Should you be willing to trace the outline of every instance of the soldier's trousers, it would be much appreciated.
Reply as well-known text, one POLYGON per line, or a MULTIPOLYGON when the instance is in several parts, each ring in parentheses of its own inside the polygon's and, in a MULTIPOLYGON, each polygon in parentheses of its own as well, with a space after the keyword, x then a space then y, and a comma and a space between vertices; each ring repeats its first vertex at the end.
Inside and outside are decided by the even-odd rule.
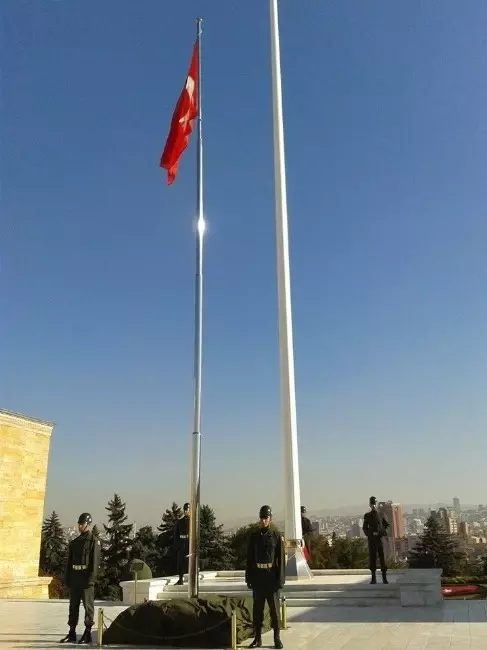
POLYGON ((280 627, 279 622, 279 591, 269 591, 253 590, 253 621, 255 636, 260 636, 262 630, 264 618, 264 609, 266 601, 268 605, 270 613, 272 627, 275 633, 279 634, 280 627))
POLYGON ((185 548, 180 548, 177 552, 177 571, 180 578, 182 578, 184 574, 188 572, 189 568, 189 558, 187 557, 189 550, 185 548))
POLYGON ((73 576, 71 580, 70 592, 69 611, 68 626, 73 629, 78 625, 80 604, 82 602, 84 607, 85 613, 84 621, 85 627, 91 629, 94 624, 94 585, 86 586, 86 580, 84 576, 77 577, 73 576))
POLYGON ((376 536, 372 536, 368 538, 369 566, 369 568, 372 574, 375 574, 377 569, 377 555, 379 558, 380 568, 383 575, 386 571, 386 566, 383 546, 382 537, 376 536))

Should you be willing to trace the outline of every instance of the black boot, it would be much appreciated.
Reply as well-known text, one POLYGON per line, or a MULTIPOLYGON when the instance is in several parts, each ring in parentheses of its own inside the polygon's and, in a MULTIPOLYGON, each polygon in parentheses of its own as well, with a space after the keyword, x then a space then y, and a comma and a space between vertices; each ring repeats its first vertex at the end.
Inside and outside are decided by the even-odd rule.
POLYGON ((283 648, 283 646, 282 642, 280 638, 280 633, 281 632, 277 631, 275 632, 274 633, 274 645, 275 649, 279 650, 283 648))
POLYGON ((175 583, 177 587, 178 586, 182 586, 183 584, 183 578, 180 577, 178 581, 175 583))
POLYGON ((387 578, 386 571, 383 571, 382 574, 382 580, 383 584, 389 584, 387 578))
POLYGON ((261 648, 262 646, 262 641, 260 633, 258 634, 256 634, 255 638, 249 646, 249 648, 261 648))
POLYGON ((377 584, 376 575, 376 573, 374 572, 372 572, 372 576, 371 579, 370 584, 377 584))
POLYGON ((77 638, 76 636, 76 632, 74 628, 70 629, 67 635, 60 640, 60 643, 76 643, 77 638))
POLYGON ((82 637, 80 639, 79 644, 92 644, 92 639, 91 630, 92 629, 86 628, 83 633, 82 637))

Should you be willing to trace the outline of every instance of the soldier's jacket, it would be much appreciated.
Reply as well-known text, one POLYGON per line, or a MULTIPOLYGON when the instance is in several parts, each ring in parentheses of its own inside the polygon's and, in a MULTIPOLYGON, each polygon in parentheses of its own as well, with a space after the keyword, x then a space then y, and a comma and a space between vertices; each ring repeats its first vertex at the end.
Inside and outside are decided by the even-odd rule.
POLYGON ((387 535, 387 529, 389 526, 387 519, 376 510, 372 510, 364 514, 363 531, 366 537, 382 537, 387 535), (372 535, 375 533, 379 534, 376 536, 372 535))
POLYGON ((252 532, 249 539, 246 565, 245 580, 248 586, 254 590, 275 591, 282 589, 285 583, 285 556, 284 543, 281 534, 271 527, 266 528, 260 528, 252 532))
POLYGON ((174 543, 177 549, 184 549, 189 547, 189 531, 190 517, 184 516, 177 520, 175 528, 174 539, 174 543))
POLYGON ((86 531, 71 541, 68 548, 68 556, 65 575, 65 584, 69 587, 74 576, 84 582, 86 586, 94 584, 96 581, 101 557, 101 550, 100 541, 92 535, 91 531, 86 531))
POLYGON ((303 536, 313 532, 313 529, 310 521, 308 517, 302 516, 301 518, 302 528, 302 532, 303 536))

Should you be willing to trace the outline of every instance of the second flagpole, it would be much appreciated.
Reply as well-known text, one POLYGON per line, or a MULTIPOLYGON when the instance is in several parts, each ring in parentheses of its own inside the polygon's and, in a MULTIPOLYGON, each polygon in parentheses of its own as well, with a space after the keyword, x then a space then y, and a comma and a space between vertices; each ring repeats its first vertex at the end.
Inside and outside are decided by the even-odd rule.
POLYGON ((281 407, 282 434, 284 457, 284 479, 285 531, 287 556, 286 573, 287 579, 311 578, 311 573, 303 553, 302 530, 300 512, 300 494, 294 363, 289 246, 286 179, 284 139, 278 8, 278 0, 269 0, 270 16, 273 123, 275 213, 276 233, 279 349, 280 355, 281 407))
POLYGON ((195 319, 194 362, 194 390, 193 423, 191 458, 191 503, 189 553, 188 594, 190 598, 198 597, 199 585, 199 576, 200 496, 201 454, 201 415, 202 353, 203 311, 203 247, 205 224, 203 206, 203 152, 202 129, 202 74, 201 50, 202 18, 197 18, 197 40, 198 62, 197 87, 197 168, 196 260, 195 283, 195 319))

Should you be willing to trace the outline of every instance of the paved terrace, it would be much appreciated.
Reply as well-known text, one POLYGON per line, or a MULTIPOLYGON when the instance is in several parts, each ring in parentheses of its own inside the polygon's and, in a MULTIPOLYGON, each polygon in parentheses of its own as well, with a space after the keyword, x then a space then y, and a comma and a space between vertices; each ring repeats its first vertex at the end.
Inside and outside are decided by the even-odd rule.
MULTIPOLYGON (((336 607, 288 608, 288 620, 290 629, 282 633, 285 650, 487 650, 487 601, 476 600, 464 601, 446 601, 438 607, 415 608, 395 607, 336 607)), ((0 600, 0 650, 30 648, 41 650, 70 646, 59 646, 58 640, 65 634, 68 609, 68 601, 26 601, 0 600)), ((97 603, 104 607, 106 616, 112 620, 125 607, 103 603, 97 603)), ((273 647, 272 634, 264 636, 264 646, 273 647)), ((81 625, 77 632, 83 632, 81 625)))

